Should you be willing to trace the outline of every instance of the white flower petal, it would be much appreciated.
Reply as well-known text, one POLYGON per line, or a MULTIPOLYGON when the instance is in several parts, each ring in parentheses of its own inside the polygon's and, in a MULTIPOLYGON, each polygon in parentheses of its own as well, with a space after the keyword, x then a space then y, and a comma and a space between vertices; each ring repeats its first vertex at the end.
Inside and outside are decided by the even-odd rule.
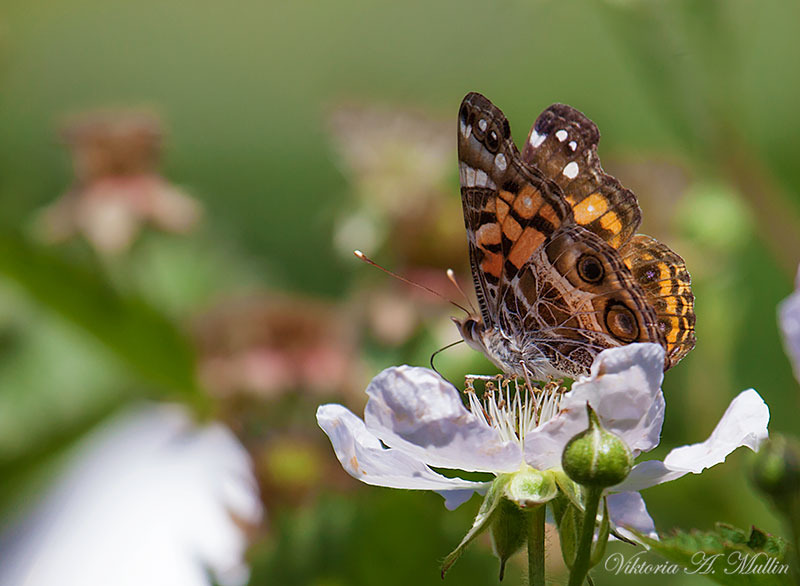
MULTIPOLYGON (((364 422, 343 406, 334 404, 320 406, 317 411, 317 419, 320 426, 330 439, 337 457, 345 470, 353 477, 367 484, 395 488, 446 491, 457 489, 466 490, 484 490, 488 484, 445 477, 435 472, 414 457, 398 449, 384 448, 379 440, 365 426, 364 422)), ((445 494, 445 498, 458 498, 458 495, 445 494)))
POLYGON ((687 472, 670 470, 666 467, 662 461, 656 460, 650 460, 634 465, 628 477, 621 483, 613 487, 612 490, 619 491, 638 491, 659 484, 677 479, 685 475, 687 472))
POLYGON ((473 496, 475 492, 484 493, 488 488, 490 483, 486 483, 486 486, 480 490, 475 490, 471 489, 465 490, 461 490, 435 491, 445 499, 445 505, 448 510, 454 510, 469 500, 473 496))
POLYGON ((619 485, 615 486, 613 490, 638 490, 676 479, 688 473, 699 474, 704 470, 724 461, 728 455, 740 446, 746 446, 755 452, 768 435, 769 409, 763 400, 755 390, 749 389, 739 394, 731 403, 708 439, 703 442, 674 449, 667 455, 663 463, 658 461, 647 461, 636 465, 627 479, 619 485))
POLYGON ((638 541, 635 535, 625 528, 630 528, 654 539, 658 538, 653 520, 648 513, 644 500, 638 492, 630 491, 609 495, 607 499, 610 521, 623 536, 635 541, 638 541))
POLYGON ((657 446, 664 416, 664 400, 660 388, 663 377, 664 350, 659 344, 631 344, 623 347, 606 350, 600 353, 593 364, 590 377, 577 381, 561 401, 559 415, 527 434, 525 441, 525 459, 533 468, 544 469, 559 467, 564 446, 575 435, 585 430, 588 426, 586 403, 590 404, 606 428, 620 436, 628 445, 635 456, 657 446))
POLYGON ((230 431, 219 425, 196 427, 182 407, 161 405, 123 413, 89 436, 66 471, 42 504, 3 542, 0 558, 11 563, 0 563, 0 585, 122 585, 211 585, 211 573, 219 584, 246 584, 249 573, 243 559, 247 541, 239 523, 232 516, 247 524, 255 525, 260 519, 262 511, 249 456, 230 431))
MULTIPOLYGON (((779 322, 783 337, 785 349, 794 369, 795 376, 800 382, 800 291, 797 291, 779 304, 778 308, 779 322)), ((798 288, 800 288, 800 271, 798 271, 798 288)))
POLYGON ((369 430, 388 446, 412 455, 417 459, 433 466, 473 471, 498 472, 510 472, 518 470, 522 463, 522 455, 518 442, 503 442, 499 433, 467 410, 457 389, 431 370, 417 367, 401 366, 386 369, 374 378, 367 389, 369 398, 365 411, 365 421, 369 430))
POLYGON ((739 394, 731 403, 708 439, 701 443, 680 447, 672 450, 664 460, 665 467, 674 470, 680 470, 697 474, 710 467, 723 462, 728 455, 740 446, 746 446, 755 452, 768 435, 769 409, 764 401, 754 389, 749 389, 739 394))

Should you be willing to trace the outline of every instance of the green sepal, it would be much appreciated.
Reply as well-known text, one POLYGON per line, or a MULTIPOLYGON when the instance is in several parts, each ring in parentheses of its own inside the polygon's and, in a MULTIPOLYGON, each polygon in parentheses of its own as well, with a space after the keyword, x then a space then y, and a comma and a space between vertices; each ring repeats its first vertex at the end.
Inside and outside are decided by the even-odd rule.
POLYGON ((565 472, 558 470, 551 471, 552 472, 560 493, 568 499, 572 505, 582 511, 584 507, 583 500, 583 488, 568 477, 565 472))
POLYGON ((489 528, 491 522, 496 514, 506 486, 510 479, 510 475, 505 474, 497 477, 490 487, 473 522, 472 526, 459 544, 444 560, 441 567, 441 575, 443 579, 445 574, 459 558, 465 549, 476 537, 489 528))
POLYGON ((493 549, 500 562, 499 581, 503 579, 506 562, 526 544, 530 509, 522 509, 516 503, 505 498, 501 498, 496 511, 490 523, 490 532, 493 549))
POLYGON ((559 495, 548 504, 550 504, 556 526, 560 526, 561 521, 567 509, 567 507, 570 503, 569 499, 565 496, 561 490, 559 490, 559 495))
POLYGON ((581 521, 581 511, 567 500, 558 528, 562 554, 562 557, 567 567, 571 569, 575 561, 577 544, 579 539, 578 533, 581 521))

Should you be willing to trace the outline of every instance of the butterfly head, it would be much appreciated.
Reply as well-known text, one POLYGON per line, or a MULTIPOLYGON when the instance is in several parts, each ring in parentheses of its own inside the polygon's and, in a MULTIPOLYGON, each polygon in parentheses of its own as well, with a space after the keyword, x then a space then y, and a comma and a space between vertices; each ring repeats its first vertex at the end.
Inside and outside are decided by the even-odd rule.
POLYGON ((482 334, 484 327, 481 319, 469 314, 467 317, 461 318, 451 317, 464 341, 473 349, 485 353, 486 349, 482 339, 482 334))

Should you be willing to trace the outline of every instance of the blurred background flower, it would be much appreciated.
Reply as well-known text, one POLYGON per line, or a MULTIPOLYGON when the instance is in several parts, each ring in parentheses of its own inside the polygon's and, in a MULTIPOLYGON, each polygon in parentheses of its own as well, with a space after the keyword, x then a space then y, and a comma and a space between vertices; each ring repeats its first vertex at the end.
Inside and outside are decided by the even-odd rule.
POLYGON ((210 391, 221 396, 241 393, 254 395, 266 400, 288 392, 303 392, 323 396, 331 396, 360 393, 365 377, 357 352, 355 328, 345 308, 310 297, 291 297, 264 294, 257 297, 225 300, 196 319, 194 328, 199 350, 201 377, 210 391))
POLYGON ((170 232, 185 233, 198 222, 201 210, 198 203, 159 175, 158 168, 163 130, 157 118, 143 112, 110 110, 87 113, 75 119, 64 128, 62 135, 72 154, 75 179, 73 187, 59 199, 40 213, 38 231, 43 239, 50 242, 59 242, 80 233, 101 253, 112 254, 123 252, 130 247, 143 225, 147 223, 170 232))
POLYGON ((249 571, 243 559, 249 533, 261 522, 262 508, 248 455, 229 430, 219 425, 196 427, 182 407, 150 405, 129 410, 117 416, 82 441, 67 466, 43 500, 0 540, 0 584, 11 586, 64 585, 211 585, 234 586, 247 583, 249 571))

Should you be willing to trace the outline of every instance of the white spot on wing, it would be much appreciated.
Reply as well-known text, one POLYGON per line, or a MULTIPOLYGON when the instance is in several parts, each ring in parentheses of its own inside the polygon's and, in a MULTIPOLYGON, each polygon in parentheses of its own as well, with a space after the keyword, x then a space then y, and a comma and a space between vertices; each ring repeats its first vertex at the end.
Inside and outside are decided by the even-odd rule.
POLYGON ((563 175, 570 179, 574 179, 578 175, 579 169, 577 162, 572 161, 565 166, 563 170, 563 175))
POLYGON ((529 139, 529 143, 532 147, 537 148, 543 143, 546 138, 546 134, 543 135, 538 133, 536 130, 532 130, 529 139))
POLYGON ((487 187, 488 176, 485 172, 481 170, 477 170, 475 176, 475 182, 476 186, 481 187, 487 187))
POLYGON ((577 148, 577 144, 576 141, 570 141, 568 144, 570 149, 574 152, 577 148))
POLYGON ((506 158, 503 153, 498 153, 495 158, 494 162, 496 167, 502 172, 506 170, 507 166, 507 162, 506 158))
POLYGON ((465 173, 465 185, 468 187, 474 187, 476 182, 476 174, 475 169, 471 168, 472 167, 467 167, 465 173))
POLYGON ((466 136, 466 125, 465 121, 461 118, 459 118, 459 130, 461 135, 466 136))
POLYGON ((563 142, 567 139, 568 135, 567 131, 562 129, 556 132, 556 138, 560 141, 558 142, 563 142))
POLYGON ((478 125, 481 130, 481 131, 485 131, 487 127, 487 121, 484 119, 480 119, 478 123, 478 125))

